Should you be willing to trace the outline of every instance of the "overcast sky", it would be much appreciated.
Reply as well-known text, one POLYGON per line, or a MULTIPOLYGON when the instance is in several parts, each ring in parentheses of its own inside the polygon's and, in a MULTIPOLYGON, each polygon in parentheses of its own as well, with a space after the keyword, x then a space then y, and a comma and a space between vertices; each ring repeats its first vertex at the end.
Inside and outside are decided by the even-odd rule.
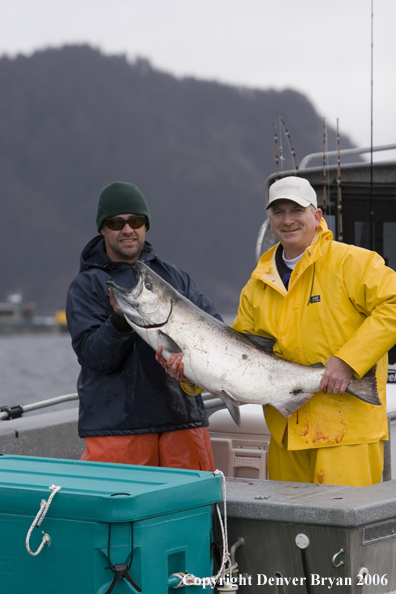
MULTIPOLYGON (((88 43, 108 54, 124 54, 132 59, 138 56, 149 58, 153 66, 181 76, 186 75, 263 89, 272 88, 278 89, 291 88, 301 91, 313 102, 318 114, 334 127, 339 117, 341 132, 347 133, 358 146, 371 146, 371 0, 42 0, 0 0, 0 54, 13 56, 19 53, 29 54, 38 49, 77 43, 88 43)), ((394 31, 396 19, 396 0, 374 0, 374 144, 396 144, 396 35, 394 31)), ((293 121, 286 121, 288 127, 293 137, 293 121)))

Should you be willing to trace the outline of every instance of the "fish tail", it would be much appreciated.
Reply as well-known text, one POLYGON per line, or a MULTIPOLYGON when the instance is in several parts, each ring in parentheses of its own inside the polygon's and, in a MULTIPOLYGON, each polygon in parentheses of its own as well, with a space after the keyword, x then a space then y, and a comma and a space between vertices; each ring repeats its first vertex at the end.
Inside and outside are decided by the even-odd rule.
POLYGON ((355 396, 365 402, 374 405, 380 405, 382 404, 378 396, 376 374, 376 366, 375 366, 367 372, 361 379, 353 378, 348 385, 346 392, 355 396))

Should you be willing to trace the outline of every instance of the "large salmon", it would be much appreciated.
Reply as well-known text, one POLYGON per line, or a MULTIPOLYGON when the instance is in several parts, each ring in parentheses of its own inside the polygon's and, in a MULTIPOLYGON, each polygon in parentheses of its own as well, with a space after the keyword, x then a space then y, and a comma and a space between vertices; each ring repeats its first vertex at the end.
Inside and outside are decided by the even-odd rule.
MULTIPOLYGON (((168 359, 171 353, 183 352, 184 374, 193 383, 223 400, 235 422, 240 423, 239 405, 249 403, 273 406, 286 417, 310 399, 314 393, 320 391, 320 382, 325 369, 322 364, 310 366, 301 365, 275 356, 272 351, 273 340, 239 333, 201 310, 143 263, 138 261, 133 266, 138 281, 133 289, 127 290, 118 286, 112 280, 108 282, 126 319, 133 329, 155 350, 162 344, 164 358, 168 359)), ((380 405, 374 368, 361 379, 352 378, 346 391, 372 405, 380 405)))

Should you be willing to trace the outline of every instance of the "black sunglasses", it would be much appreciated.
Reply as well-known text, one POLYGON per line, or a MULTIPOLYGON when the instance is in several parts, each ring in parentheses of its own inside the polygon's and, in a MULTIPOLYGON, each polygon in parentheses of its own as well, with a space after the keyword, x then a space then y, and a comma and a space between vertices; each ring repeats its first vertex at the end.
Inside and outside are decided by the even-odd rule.
POLYGON ((138 229, 142 227, 142 226, 146 224, 147 220, 146 216, 142 215, 131 215, 128 219, 118 218, 114 218, 105 220, 104 223, 105 226, 112 230, 118 231, 122 229, 127 224, 134 229, 138 229))

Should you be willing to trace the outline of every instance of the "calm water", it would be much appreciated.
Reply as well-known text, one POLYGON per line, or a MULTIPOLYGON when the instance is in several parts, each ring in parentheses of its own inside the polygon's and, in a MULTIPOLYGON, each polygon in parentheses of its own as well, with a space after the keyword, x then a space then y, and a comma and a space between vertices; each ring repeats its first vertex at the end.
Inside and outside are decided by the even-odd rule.
MULTIPOLYGON (((33 335, 0 336, 0 406, 32 403, 66 394, 75 393, 79 368, 76 356, 71 346, 71 340, 69 335, 49 335, 45 334, 33 335)), ((66 403, 45 411, 75 406, 77 403, 66 403)))

